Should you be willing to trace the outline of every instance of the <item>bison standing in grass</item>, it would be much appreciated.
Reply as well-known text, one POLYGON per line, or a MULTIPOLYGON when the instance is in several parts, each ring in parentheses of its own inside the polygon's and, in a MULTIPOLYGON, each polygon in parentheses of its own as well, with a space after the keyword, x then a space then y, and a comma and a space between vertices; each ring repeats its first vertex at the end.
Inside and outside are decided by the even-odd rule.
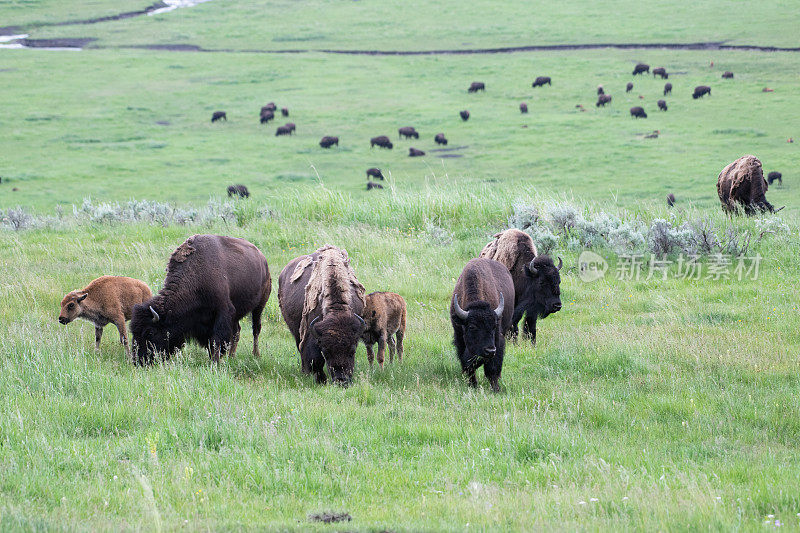
POLYGON ((496 234, 494 240, 487 244, 481 252, 480 257, 495 260, 506 266, 512 277, 514 288, 514 310, 510 331, 512 338, 518 335, 518 323, 525 314, 523 334, 530 335, 533 344, 536 339, 536 326, 537 318, 544 318, 561 309, 560 290, 560 270, 563 264, 560 257, 557 268, 549 256, 539 255, 531 237, 525 232, 512 228, 496 234))
POLYGON ((692 97, 695 99, 701 98, 706 94, 711 95, 711 88, 708 86, 697 86, 694 90, 692 97))
POLYGON ((538 76, 532 84, 532 88, 541 87, 545 85, 545 84, 551 86, 551 78, 547 76, 538 76))
POLYGON ((366 327, 366 321, 361 317, 365 304, 365 289, 358 280, 345 250, 326 244, 313 253, 295 258, 284 268, 279 277, 279 304, 282 316, 295 339, 301 358, 302 371, 314 375, 318 384, 327 382, 325 371, 326 366, 334 382, 346 385, 352 380, 357 345, 366 327))
POLYGON ((482 82, 472 82, 468 90, 469 93, 474 93, 480 91, 485 91, 485 84, 482 82))
POLYGON ((440 133, 435 136, 435 141, 437 145, 445 145, 445 147, 448 143, 448 141, 443 133, 440 133))
POLYGON ((371 148, 377 145, 379 147, 388 149, 392 149, 393 145, 390 140, 388 136, 379 136, 371 138, 370 142, 371 148))
POLYGON ((729 71, 727 71, 723 73, 721 77, 724 79, 733 79, 734 77, 734 76, 733 72, 729 71))
POLYGON ((663 94, 665 96, 671 94, 673 86, 672 87, 672 83, 666 83, 664 87, 663 94))
POLYGON ((668 79, 669 77, 668 73, 667 73, 665 68, 661 67, 657 67, 659 68, 654 68, 652 72, 654 78, 656 75, 661 76, 662 79, 668 79))
POLYGON ((612 101, 612 96, 610 95, 602 94, 598 96, 598 99, 596 103, 596 107, 606 107, 604 106, 612 101))
POLYGON ((260 116, 260 123, 262 124, 266 124, 270 121, 274 119, 274 112, 270 111, 262 111, 261 115, 260 116))
POLYGON ((769 186, 770 185, 771 185, 776 181, 782 185, 782 173, 777 171, 771 171, 770 173, 769 171, 767 178, 769 186))
POLYGON ((673 207, 676 201, 676 199, 673 193, 669 193, 666 197, 666 200, 668 207, 673 207))
POLYGON ((211 121, 212 123, 216 122, 220 120, 224 120, 227 121, 227 119, 226 112, 222 111, 214 111, 212 115, 211 121))
POLYGON ((388 343, 390 363, 393 363, 395 351, 397 351, 398 358, 402 363, 403 349, 403 342, 406 326, 406 304, 404 300, 399 294, 388 292, 374 292, 366 296, 366 304, 364 312, 364 316, 366 323, 366 328, 362 336, 367 352, 369 364, 371 368, 374 360, 373 346, 377 341, 378 347, 377 359, 380 367, 383 368, 385 357, 385 348, 388 343))
POLYGON ((380 169, 374 167, 372 168, 367 169, 366 174, 368 178, 373 177, 378 179, 383 180, 385 179, 380 169))
POLYGON ((628 93, 632 91, 633 87, 634 86, 632 82, 628 82, 626 86, 626 93, 628 93))
POLYGON ((668 109, 668 107, 666 101, 662 99, 663 100, 658 100, 657 103, 658 109, 662 111, 667 111, 668 109))
POLYGON ((150 299, 152 294, 148 286, 142 281, 127 277, 117 276, 101 276, 93 281, 83 289, 70 292, 62 300, 60 313, 58 319, 60 323, 65 325, 78 318, 92 322, 95 326, 96 347, 99 351, 103 328, 110 323, 114 324, 118 330, 120 337, 120 341, 124 346, 129 359, 131 354, 125 322, 131 319, 134 306, 150 299))
POLYGON ((635 67, 632 73, 633 76, 647 72, 649 73, 650 67, 649 65, 642 63, 638 63, 635 67))
POLYGON ((522 103, 520 103, 519 107, 521 114, 527 114, 528 112, 528 107, 526 103, 524 102, 522 103))
POLYGON ((506 267, 499 262, 479 257, 468 262, 457 280, 450 306, 451 323, 454 331, 454 342, 463 373, 472 387, 478 386, 475 374, 479 367, 483 366, 485 374, 494 392, 499 392, 499 380, 501 375, 505 346, 505 333, 510 329, 514 308, 513 296, 514 292, 513 280, 506 267))
POLYGON ((639 106, 635 106, 635 107, 630 108, 630 115, 635 118, 647 118, 647 115, 643 108, 639 106))
POLYGON ((399 137, 401 140, 404 136, 407 139, 411 138, 418 139, 420 134, 416 131, 414 127, 402 127, 398 129, 399 137))
POLYGON ((335 136, 324 136, 319 143, 322 148, 329 148, 334 145, 338 146, 339 142, 339 138, 335 136))
POLYGON ((241 198, 249 198, 250 194, 248 189, 245 185, 241 184, 232 185, 227 187, 227 193, 228 197, 237 196, 241 198))
POLYGON ((764 178, 760 160, 752 155, 745 155, 725 167, 719 175, 717 187, 719 196, 723 209, 729 213, 738 213, 740 209, 744 210, 745 214, 752 215, 762 212, 776 212, 775 207, 766 200, 765 195, 768 188, 767 182, 764 178))
POLYGON ((276 130, 275 136, 279 136, 290 135, 292 134, 292 130, 290 127, 283 125, 285 126, 279 126, 276 130))
POLYGON ((169 356, 184 346, 188 340, 193 339, 206 348, 212 360, 216 363, 225 352, 235 355, 240 335, 240 320, 250 313, 252 318, 253 356, 259 357, 258 341, 261 329, 261 316, 271 292, 272 283, 266 258, 254 245, 242 239, 215 235, 195 235, 189 238, 174 251, 169 260, 166 278, 160 292, 149 300, 134 307, 130 327, 134 338, 137 364, 151 364, 158 353, 169 356))
POLYGON ((467 121, 470 117, 470 112, 467 110, 461 110, 459 114, 461 118, 463 121, 467 121))

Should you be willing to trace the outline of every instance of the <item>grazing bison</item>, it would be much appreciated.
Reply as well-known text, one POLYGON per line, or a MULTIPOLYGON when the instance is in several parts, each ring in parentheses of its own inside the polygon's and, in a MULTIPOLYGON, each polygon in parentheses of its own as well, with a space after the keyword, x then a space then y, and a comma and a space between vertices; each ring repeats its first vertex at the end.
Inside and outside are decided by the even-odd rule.
POLYGON ((322 148, 330 148, 333 144, 338 146, 339 142, 339 138, 335 136, 324 136, 319 143, 322 148))
POLYGON ((237 196, 244 198, 249 198, 250 194, 248 188, 244 185, 238 184, 236 185, 231 185, 227 187, 227 193, 228 197, 237 196))
POLYGON ((375 182, 369 181, 368 181, 366 189, 368 191, 374 189, 383 189, 383 185, 380 184, 375 182))
POLYGON ((528 112, 528 108, 527 104, 523 102, 524 103, 520 103, 519 107, 521 114, 527 114, 528 112))
POLYGON ((214 111, 212 115, 211 122, 213 123, 220 120, 224 120, 227 121, 227 119, 226 112, 222 111, 214 111))
POLYGON ((671 94, 672 90, 673 87, 671 83, 666 83, 664 87, 663 94, 665 96, 671 94))
POLYGON ((494 392, 499 392, 499 380, 501 376, 505 345, 505 334, 511 326, 514 309, 513 295, 514 291, 513 281, 506 267, 497 261, 483 258, 469 260, 456 283, 450 307, 451 322, 454 332, 454 342, 462 370, 472 388, 477 386, 475 372, 480 366, 484 366, 484 372, 494 392))
POLYGON ((729 71, 727 71, 723 73, 721 77, 724 79, 730 79, 734 78, 734 76, 733 72, 729 71))
POLYGON ((277 105, 273 102, 271 102, 261 108, 261 112, 269 111, 274 112, 277 110, 277 105))
POLYGON ((402 127, 398 129, 399 139, 405 137, 406 139, 413 138, 418 139, 420 134, 416 131, 414 127, 402 127))
POLYGON ((369 364, 372 368, 374 358, 373 347, 376 342, 378 343, 377 359, 380 367, 383 369, 385 349, 388 343, 390 363, 393 363, 395 351, 397 351, 399 361, 402 362, 403 350, 403 342, 406 326, 406 304, 404 300, 399 294, 388 292, 374 292, 366 296, 366 303, 364 311, 364 316, 366 323, 366 328, 361 338, 365 345, 367 352, 369 364))
POLYGON ((668 109, 668 107, 665 101, 666 100, 658 100, 657 103, 658 109, 662 111, 667 111, 668 109))
POLYGON ((711 88, 708 86, 698 86, 694 89, 693 96, 692 94, 693 99, 697 99, 702 97, 706 94, 711 94, 711 88))
POLYGON ((513 338, 518 335, 518 322, 526 315, 522 334, 529 335, 534 344, 536 339, 536 322, 539 317, 543 318, 561 309, 560 292, 560 270, 563 263, 560 258, 557 268, 549 256, 539 256, 532 239, 527 233, 513 228, 496 234, 494 240, 487 244, 481 252, 480 257, 497 261, 506 266, 512 278, 514 286, 514 312, 509 332, 513 338))
POLYGON ((296 130, 296 126, 295 123, 289 122, 287 122, 284 126, 290 130, 290 132, 294 132, 296 130))
POLYGON ((649 72, 650 68, 648 64, 638 63, 635 67, 632 74, 635 75, 642 74, 645 72, 649 72))
POLYGON ((596 103, 596 107, 606 107, 604 106, 612 101, 612 96, 610 95, 602 94, 598 96, 598 99, 596 103))
POLYGON ((346 385, 352 380, 357 345, 366 325, 362 315, 365 304, 365 289, 357 279, 346 251, 330 245, 325 245, 313 253, 295 258, 284 268, 279 277, 279 304, 282 315, 296 342, 301 358, 302 372, 314 374, 317 383, 326 383, 325 365, 334 382, 346 385))
POLYGON ((626 86, 626 93, 627 93, 631 92, 633 88, 633 84, 632 82, 628 82, 626 86))
POLYGON ((637 106, 630 108, 630 115, 635 118, 647 118, 647 115, 642 107, 638 106, 637 106))
POLYGON ((774 171, 770 171, 767 176, 768 184, 771 185, 776 181, 782 185, 782 173, 780 172, 774 171))
POLYGON ((482 82, 472 82, 468 90, 469 93, 473 93, 479 91, 485 91, 485 84, 482 82))
POLYGON ((603 95, 605 94, 604 89, 602 85, 599 85, 597 88, 597 95, 603 95))
POLYGON ((409 149, 409 156, 411 157, 415 157, 424 156, 425 152, 421 150, 412 147, 410 148, 409 149))
POLYGON ((551 86, 551 78, 547 76, 538 76, 532 84, 533 89, 534 88, 543 86, 546 84, 551 86))
POLYGON ((738 213, 740 209, 744 210, 745 214, 750 215, 766 211, 775 212, 775 208, 766 200, 765 194, 769 186, 763 176, 762 165, 759 159, 752 155, 745 155, 725 167, 719 175, 717 187, 719 196, 723 209, 729 213, 738 213))
POLYGON ((120 341, 124 346, 129 359, 131 354, 125 322, 131 319, 134 306, 150 299, 152 294, 148 286, 142 281, 127 277, 117 276, 101 276, 93 281, 83 289, 70 292, 61 300, 61 308, 58 321, 65 325, 78 318, 92 322, 95 326, 96 349, 99 350, 103 329, 107 324, 112 323, 117 327, 120 337, 120 341))
POLYGON ((290 135, 292 134, 292 130, 290 127, 283 125, 285 126, 279 126, 276 131, 275 136, 290 135))
POLYGON ((382 174, 381 170, 375 167, 367 169, 366 174, 368 178, 373 177, 382 180, 384 180, 384 176, 382 174))
POLYGON ((676 201, 675 197, 673 193, 669 193, 666 197, 666 200, 668 207, 673 207, 676 201))
POLYGON ((438 133, 440 134, 435 135, 435 143, 438 145, 445 145, 445 147, 448 143, 448 141, 443 133, 438 133))
POLYGON ((652 72, 654 78, 657 75, 661 76, 662 79, 668 79, 669 77, 668 73, 667 73, 665 68, 661 67, 657 67, 659 68, 654 68, 652 72))
POLYGON ((271 111, 266 111, 261 113, 260 119, 260 123, 262 124, 266 124, 270 121, 274 119, 274 113, 271 111))
POLYGON ((370 142, 371 148, 377 145, 379 147, 388 149, 392 149, 393 145, 390 140, 387 136, 378 136, 372 138, 370 142))
POLYGON ((281 109, 281 113, 283 117, 287 117, 289 116, 289 112, 288 108, 284 107, 282 108, 281 109))
POLYGON ((227 352, 235 356, 241 328, 238 322, 249 313, 252 317, 253 355, 259 357, 258 340, 261 329, 261 314, 271 293, 272 283, 266 258, 254 245, 242 239, 215 235, 195 235, 189 238, 174 251, 168 263, 166 279, 160 292, 149 300, 134 307, 131 325, 136 351, 136 362, 141 365, 152 363, 157 352, 170 356, 192 338, 206 348, 212 360, 216 362, 227 352))
POLYGON ((467 121, 470 117, 470 114, 468 110, 461 110, 459 114, 461 118, 463 121, 467 121))

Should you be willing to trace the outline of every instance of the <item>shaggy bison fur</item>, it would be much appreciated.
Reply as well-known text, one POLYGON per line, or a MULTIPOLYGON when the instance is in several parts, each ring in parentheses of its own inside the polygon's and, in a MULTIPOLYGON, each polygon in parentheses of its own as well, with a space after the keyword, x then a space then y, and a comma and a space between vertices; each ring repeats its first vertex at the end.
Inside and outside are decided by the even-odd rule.
POLYGON ((374 360, 373 346, 377 341, 378 347, 377 359, 379 366, 383 369, 385 357, 385 348, 388 343, 390 363, 393 363, 395 351, 397 351, 399 361, 402 361, 403 351, 403 342, 406 326, 406 304, 403 298, 398 294, 390 292, 374 292, 366 296, 366 305, 364 311, 364 318, 366 322, 366 329, 362 335, 362 339, 366 347, 369 364, 371 368, 374 360))
POLYGON ((774 207, 766 200, 765 194, 769 186, 763 176, 762 165, 759 159, 752 155, 745 155, 725 167, 719 175, 717 187, 719 196, 723 209, 730 213, 738 213, 742 208, 747 215, 752 215, 763 211, 775 212, 774 207))
POLYGON ((551 78, 547 76, 538 76, 532 84, 533 89, 534 88, 544 86, 545 84, 551 86, 551 78))
POLYGON ((630 115, 635 118, 647 118, 647 115, 642 107, 638 106, 637 106, 630 108, 630 115))
POLYGON ((248 189, 245 185, 239 184, 234 185, 227 186, 227 193, 228 197, 237 196, 244 198, 249 198, 250 194, 248 189))
POLYGON ((372 138, 370 142, 371 148, 377 145, 379 147, 388 149, 392 149, 393 145, 390 140, 387 136, 378 136, 372 138))

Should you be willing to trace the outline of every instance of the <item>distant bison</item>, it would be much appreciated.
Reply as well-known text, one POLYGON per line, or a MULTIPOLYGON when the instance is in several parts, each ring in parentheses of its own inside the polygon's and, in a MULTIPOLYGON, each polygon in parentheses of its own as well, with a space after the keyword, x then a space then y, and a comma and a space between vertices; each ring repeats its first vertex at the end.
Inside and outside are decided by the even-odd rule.
POLYGON ((266 111, 270 111, 275 112, 277 109, 277 105, 273 102, 271 102, 261 108, 261 112, 263 113, 266 111))
POLYGON ((368 178, 373 177, 378 179, 383 180, 385 179, 380 169, 374 167, 372 168, 367 169, 366 174, 368 178))
POLYGON ((366 328, 361 338, 366 347, 369 364, 372 368, 374 357, 373 346, 377 341, 378 345, 377 359, 380 367, 383 369, 385 349, 388 343, 390 363, 393 363, 395 351, 397 351, 399 361, 402 361, 403 351, 403 343, 406 327, 406 304, 403 298, 398 294, 390 292, 374 292, 366 296, 366 305, 364 311, 364 318, 366 322, 366 328))
POLYGON ((657 103, 658 109, 662 111, 666 111, 669 109, 665 100, 658 100, 657 103))
POLYGON ((438 145, 445 145, 445 147, 448 143, 448 141, 443 133, 440 133, 435 135, 435 143, 438 145))
POLYGON ((274 119, 274 113, 271 111, 266 111, 261 113, 260 119, 260 123, 262 124, 266 124, 270 121, 274 119))
POLYGON ((279 305, 281 313, 296 342, 300 355, 302 372, 313 374, 318 384, 327 382, 325 366, 334 382, 344 385, 351 383, 354 369, 356 348, 367 324, 361 315, 365 305, 365 289, 358 280, 345 250, 326 244, 311 254, 298 257, 289 262, 279 276, 279 305))
POLYGON ((451 301, 450 314, 457 356, 461 364, 462 370, 472 388, 478 386, 475 374, 480 365, 484 367, 484 372, 494 392, 499 392, 499 380, 501 375, 505 346, 505 334, 510 330, 514 308, 514 284, 508 269, 502 264, 491 259, 480 258, 470 260, 464 268, 456 283, 451 301))
POLYGON ((661 67, 657 67, 659 68, 654 68, 652 72, 653 76, 654 77, 658 75, 659 77, 660 75, 662 79, 668 79, 669 77, 668 73, 667 73, 665 68, 661 67))
POLYGON ((666 197, 666 199, 668 207, 673 207, 676 201, 675 197, 673 193, 669 193, 666 197))
POLYGON ((485 84, 482 82, 472 82, 468 90, 469 93, 473 93, 479 91, 485 91, 485 84))
POLYGON ((706 94, 710 95, 711 93, 711 88, 708 86, 697 86, 694 90, 692 97, 695 99, 701 98, 702 97, 706 94))
POLYGON ((650 66, 646 64, 640 63, 635 66, 635 67, 632 74, 635 75, 642 74, 645 72, 649 72, 650 68, 650 66))
POLYGON ((630 108, 630 115, 635 118, 647 118, 647 115, 642 107, 638 106, 637 106, 630 108))
POLYGON ((461 110, 459 114, 461 118, 463 121, 467 121, 469 119, 470 115, 469 111, 467 110, 461 110))
POLYGON ((415 157, 424 156, 425 152, 421 150, 412 147, 410 148, 409 149, 409 156, 411 157, 415 157))
POLYGON ((416 131, 414 127, 402 127, 398 129, 399 139, 405 137, 406 139, 413 138, 418 139, 420 134, 416 131))
POLYGON ((95 333, 96 349, 99 350, 103 329, 107 324, 112 323, 117 327, 120 337, 120 341, 124 346, 129 359, 131 354, 125 322, 131 319, 134 306, 150 299, 152 294, 148 286, 142 281, 127 277, 119 276, 101 276, 88 284, 85 288, 68 293, 62 300, 60 313, 58 319, 60 323, 65 325, 79 317, 95 324, 95 333))
POLYGON ((730 79, 734 78, 734 76, 733 72, 729 71, 727 71, 723 73, 721 77, 724 79, 730 79))
POLYGON ((160 292, 149 300, 134 307, 130 327, 134 339, 137 364, 152 364, 155 354, 171 355, 190 339, 194 339, 207 349, 212 360, 216 362, 227 352, 234 356, 241 332, 239 321, 248 314, 252 316, 253 355, 259 357, 258 340, 261 329, 261 315, 271 292, 272 285, 266 258, 254 245, 242 239, 215 235, 195 235, 189 238, 174 251, 167 266, 167 274, 160 292))
POLYGON ((730 213, 737 213, 742 208, 747 215, 752 215, 763 211, 775 212, 774 207, 766 200, 765 194, 769 186, 763 176, 762 165, 759 159, 752 155, 746 155, 726 166, 719 175, 717 187, 719 196, 723 209, 730 213))
POLYGON ((227 187, 227 193, 228 197, 237 196, 244 198, 249 198, 250 194, 248 188, 244 185, 238 184, 236 185, 231 185, 227 187))
POLYGON ((371 138, 370 142, 371 148, 377 145, 379 147, 388 149, 392 149, 393 145, 390 140, 387 136, 379 136, 371 138))
POLYGON ((634 86, 632 82, 628 82, 626 86, 626 93, 628 93, 632 91, 633 87, 634 86))
POLYGON ((292 130, 290 127, 286 126, 279 126, 276 131, 275 136, 290 135, 292 134, 292 130))
POLYGON ((295 124, 291 122, 288 122, 284 125, 292 132, 293 132, 296 130, 296 126, 295 124))
POLYGON ((339 138, 335 136, 324 136, 318 144, 323 148, 329 148, 334 145, 338 146, 339 142, 339 138))
POLYGON ((780 172, 774 171, 770 171, 767 176, 768 184, 771 185, 776 181, 782 185, 782 173, 780 172))
POLYGON ((284 107, 285 108, 281 108, 281 113, 283 117, 287 117, 289 116, 289 112, 288 108, 284 107))
POLYGON ((533 89, 534 88, 543 86, 546 84, 551 86, 551 78, 547 76, 538 76, 532 84, 533 89))
POLYGON ((671 83, 666 83, 664 87, 663 94, 665 96, 671 94, 672 90, 673 87, 671 83))
POLYGON ((598 96, 598 99, 596 103, 596 107, 606 107, 604 106, 612 101, 612 96, 610 95, 602 94, 598 96))
POLYGON ((597 88, 597 96, 605 94, 604 89, 602 85, 599 85, 597 88))
POLYGON ((366 189, 368 191, 374 189, 383 189, 383 185, 370 181, 368 181, 366 189))
POLYGON ((227 121, 227 119, 226 112, 222 111, 214 111, 212 115, 211 121, 212 123, 220 120, 224 120, 227 121))
POLYGON ((528 108, 527 104, 523 102, 524 103, 520 103, 519 108, 521 113, 523 114, 527 114, 528 112, 528 108))

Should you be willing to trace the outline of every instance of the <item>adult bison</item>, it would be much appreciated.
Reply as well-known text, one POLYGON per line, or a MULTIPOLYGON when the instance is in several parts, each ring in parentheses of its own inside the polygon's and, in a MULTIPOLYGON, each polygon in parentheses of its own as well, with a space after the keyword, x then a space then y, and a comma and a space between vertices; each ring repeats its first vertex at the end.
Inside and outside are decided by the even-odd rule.
POLYGON ((291 135, 293 130, 289 127, 285 125, 283 126, 279 126, 276 130, 275 136, 291 135))
POLYGON ((274 113, 277 109, 277 105, 273 102, 271 102, 261 108, 261 113, 263 113, 266 111, 270 111, 274 113))
POLYGON ((380 184, 375 182, 369 181, 368 181, 367 185, 366 190, 369 191, 373 189, 383 189, 383 185, 380 184))
POLYGON ((227 121, 227 119, 226 112, 222 111, 214 111, 212 115, 211 122, 213 123, 220 120, 224 120, 227 121))
POLYGON ((670 78, 664 67, 657 67, 659 68, 654 68, 652 72, 654 79, 656 75, 660 76, 662 79, 666 79, 670 78))
POLYGON ((669 109, 665 100, 662 99, 657 101, 657 105, 659 110, 663 111, 667 111, 669 109))
POLYGON ((634 86, 632 82, 628 82, 626 86, 626 93, 628 93, 632 91, 633 87, 634 86))
POLYGON ((480 91, 485 91, 485 84, 482 82, 472 82, 468 90, 469 93, 474 93, 480 91))
POLYGON ((326 383, 325 365, 334 382, 345 385, 350 383, 353 373, 357 345, 367 325, 361 316, 365 305, 365 289, 356 276, 346 251, 331 245, 325 245, 313 253, 295 258, 284 268, 279 277, 278 297, 281 313, 296 342, 301 358, 302 372, 314 374, 317 383, 326 383))
POLYGON ((216 362, 225 353, 235 354, 240 332, 239 321, 248 314, 252 315, 253 355, 259 357, 258 340, 261 329, 261 315, 271 292, 271 278, 266 258, 254 245, 242 239, 215 235, 195 235, 189 238, 174 251, 167 266, 167 274, 161 290, 151 299, 134 307, 130 326, 135 345, 137 363, 143 365, 152 363, 157 352, 170 356, 192 338, 206 347, 212 360, 216 362))
POLYGON ((727 71, 723 73, 721 77, 724 79, 733 79, 734 77, 734 76, 733 72, 729 71, 727 71))
POLYGON ((329 148, 334 145, 338 146, 339 142, 339 138, 335 136, 324 136, 319 143, 322 148, 329 148))
POLYGON ((421 150, 411 147, 409 149, 409 156, 412 157, 417 157, 424 156, 425 152, 421 150))
POLYGON ((448 141, 443 133, 438 133, 440 134, 436 134, 434 139, 436 144, 439 145, 445 145, 445 147, 448 143, 448 141))
POLYGON ((639 106, 635 106, 635 107, 630 108, 630 115, 635 118, 647 118, 647 115, 643 108, 639 106))
POLYGON ((467 110, 461 110, 459 114, 462 120, 463 121, 467 121, 470 117, 470 112, 467 110))
POLYGON ((693 96, 692 94, 693 99, 697 99, 702 97, 706 94, 710 95, 711 93, 711 88, 708 86, 698 86, 694 89, 693 96))
POLYGON ((402 127, 398 129, 399 139, 405 137, 407 139, 411 138, 418 139, 420 134, 416 131, 414 127, 402 127))
POLYGON ((598 97, 600 95, 606 94, 605 93, 604 89, 602 85, 599 85, 597 88, 597 93, 598 97))
POLYGON ((551 78, 547 76, 538 76, 532 84, 533 89, 534 88, 544 86, 545 84, 551 86, 551 78))
POLYGON ((676 201, 676 199, 673 193, 668 193, 667 197, 666 195, 666 200, 668 207, 673 207, 676 201))
POLYGON ((450 307, 451 322, 454 332, 454 342, 462 370, 472 387, 478 386, 475 374, 480 365, 484 367, 484 372, 494 392, 499 392, 499 380, 501 376, 505 345, 504 335, 510 329, 514 308, 513 298, 514 290, 513 281, 506 267, 497 261, 483 258, 469 260, 456 283, 450 307))
POLYGON ((671 94, 673 86, 672 87, 672 83, 666 83, 664 87, 663 94, 665 96, 671 94))
POLYGON ((763 211, 776 212, 775 207, 766 200, 765 195, 768 188, 767 182, 764 178, 760 160, 752 155, 745 155, 725 167, 719 175, 717 187, 719 196, 723 209, 730 213, 738 213, 741 208, 746 214, 753 215, 763 211))
POLYGON ((237 184, 235 185, 231 185, 227 187, 227 193, 228 197, 237 196, 241 198, 249 198, 250 194, 248 189, 245 185, 241 184, 237 184))
POLYGON ((646 64, 642 63, 638 63, 635 67, 632 74, 635 75, 642 74, 646 72, 649 72, 650 68, 650 66, 646 64))
POLYGON ((270 121, 274 119, 274 112, 270 111, 263 111, 260 116, 260 123, 262 124, 266 124, 270 121))
POLYGON ((379 147, 389 149, 393 149, 393 144, 387 136, 378 136, 370 139, 371 148, 377 145, 379 147))
POLYGON ((525 102, 521 102, 523 103, 520 103, 519 107, 521 114, 527 114, 528 112, 528 107, 526 103, 525 102))
POLYGON ((374 168, 368 168, 366 172, 367 178, 373 177, 378 179, 383 180, 385 179, 380 169, 376 168, 372 167, 374 168))
POLYGON ((610 95, 602 94, 598 96, 598 99, 596 103, 596 107, 606 107, 604 106, 612 101, 612 96, 610 95))
POLYGON ((289 116, 289 112, 288 108, 284 107, 285 108, 281 108, 281 113, 283 117, 287 117, 289 116))
POLYGON ((549 256, 539 255, 531 237, 525 232, 512 228, 496 234, 493 241, 489 242, 480 253, 480 257, 495 260, 506 266, 512 278, 514 287, 514 312, 510 329, 511 336, 516 337, 518 333, 518 323, 525 314, 523 334, 530 335, 534 344, 536 339, 536 322, 539 317, 544 318, 561 309, 560 290, 560 270, 563 264, 560 257, 557 268, 549 256))
POLYGON ((768 173, 767 180, 769 185, 771 185, 776 181, 782 185, 782 173, 777 171, 772 171, 768 173))

